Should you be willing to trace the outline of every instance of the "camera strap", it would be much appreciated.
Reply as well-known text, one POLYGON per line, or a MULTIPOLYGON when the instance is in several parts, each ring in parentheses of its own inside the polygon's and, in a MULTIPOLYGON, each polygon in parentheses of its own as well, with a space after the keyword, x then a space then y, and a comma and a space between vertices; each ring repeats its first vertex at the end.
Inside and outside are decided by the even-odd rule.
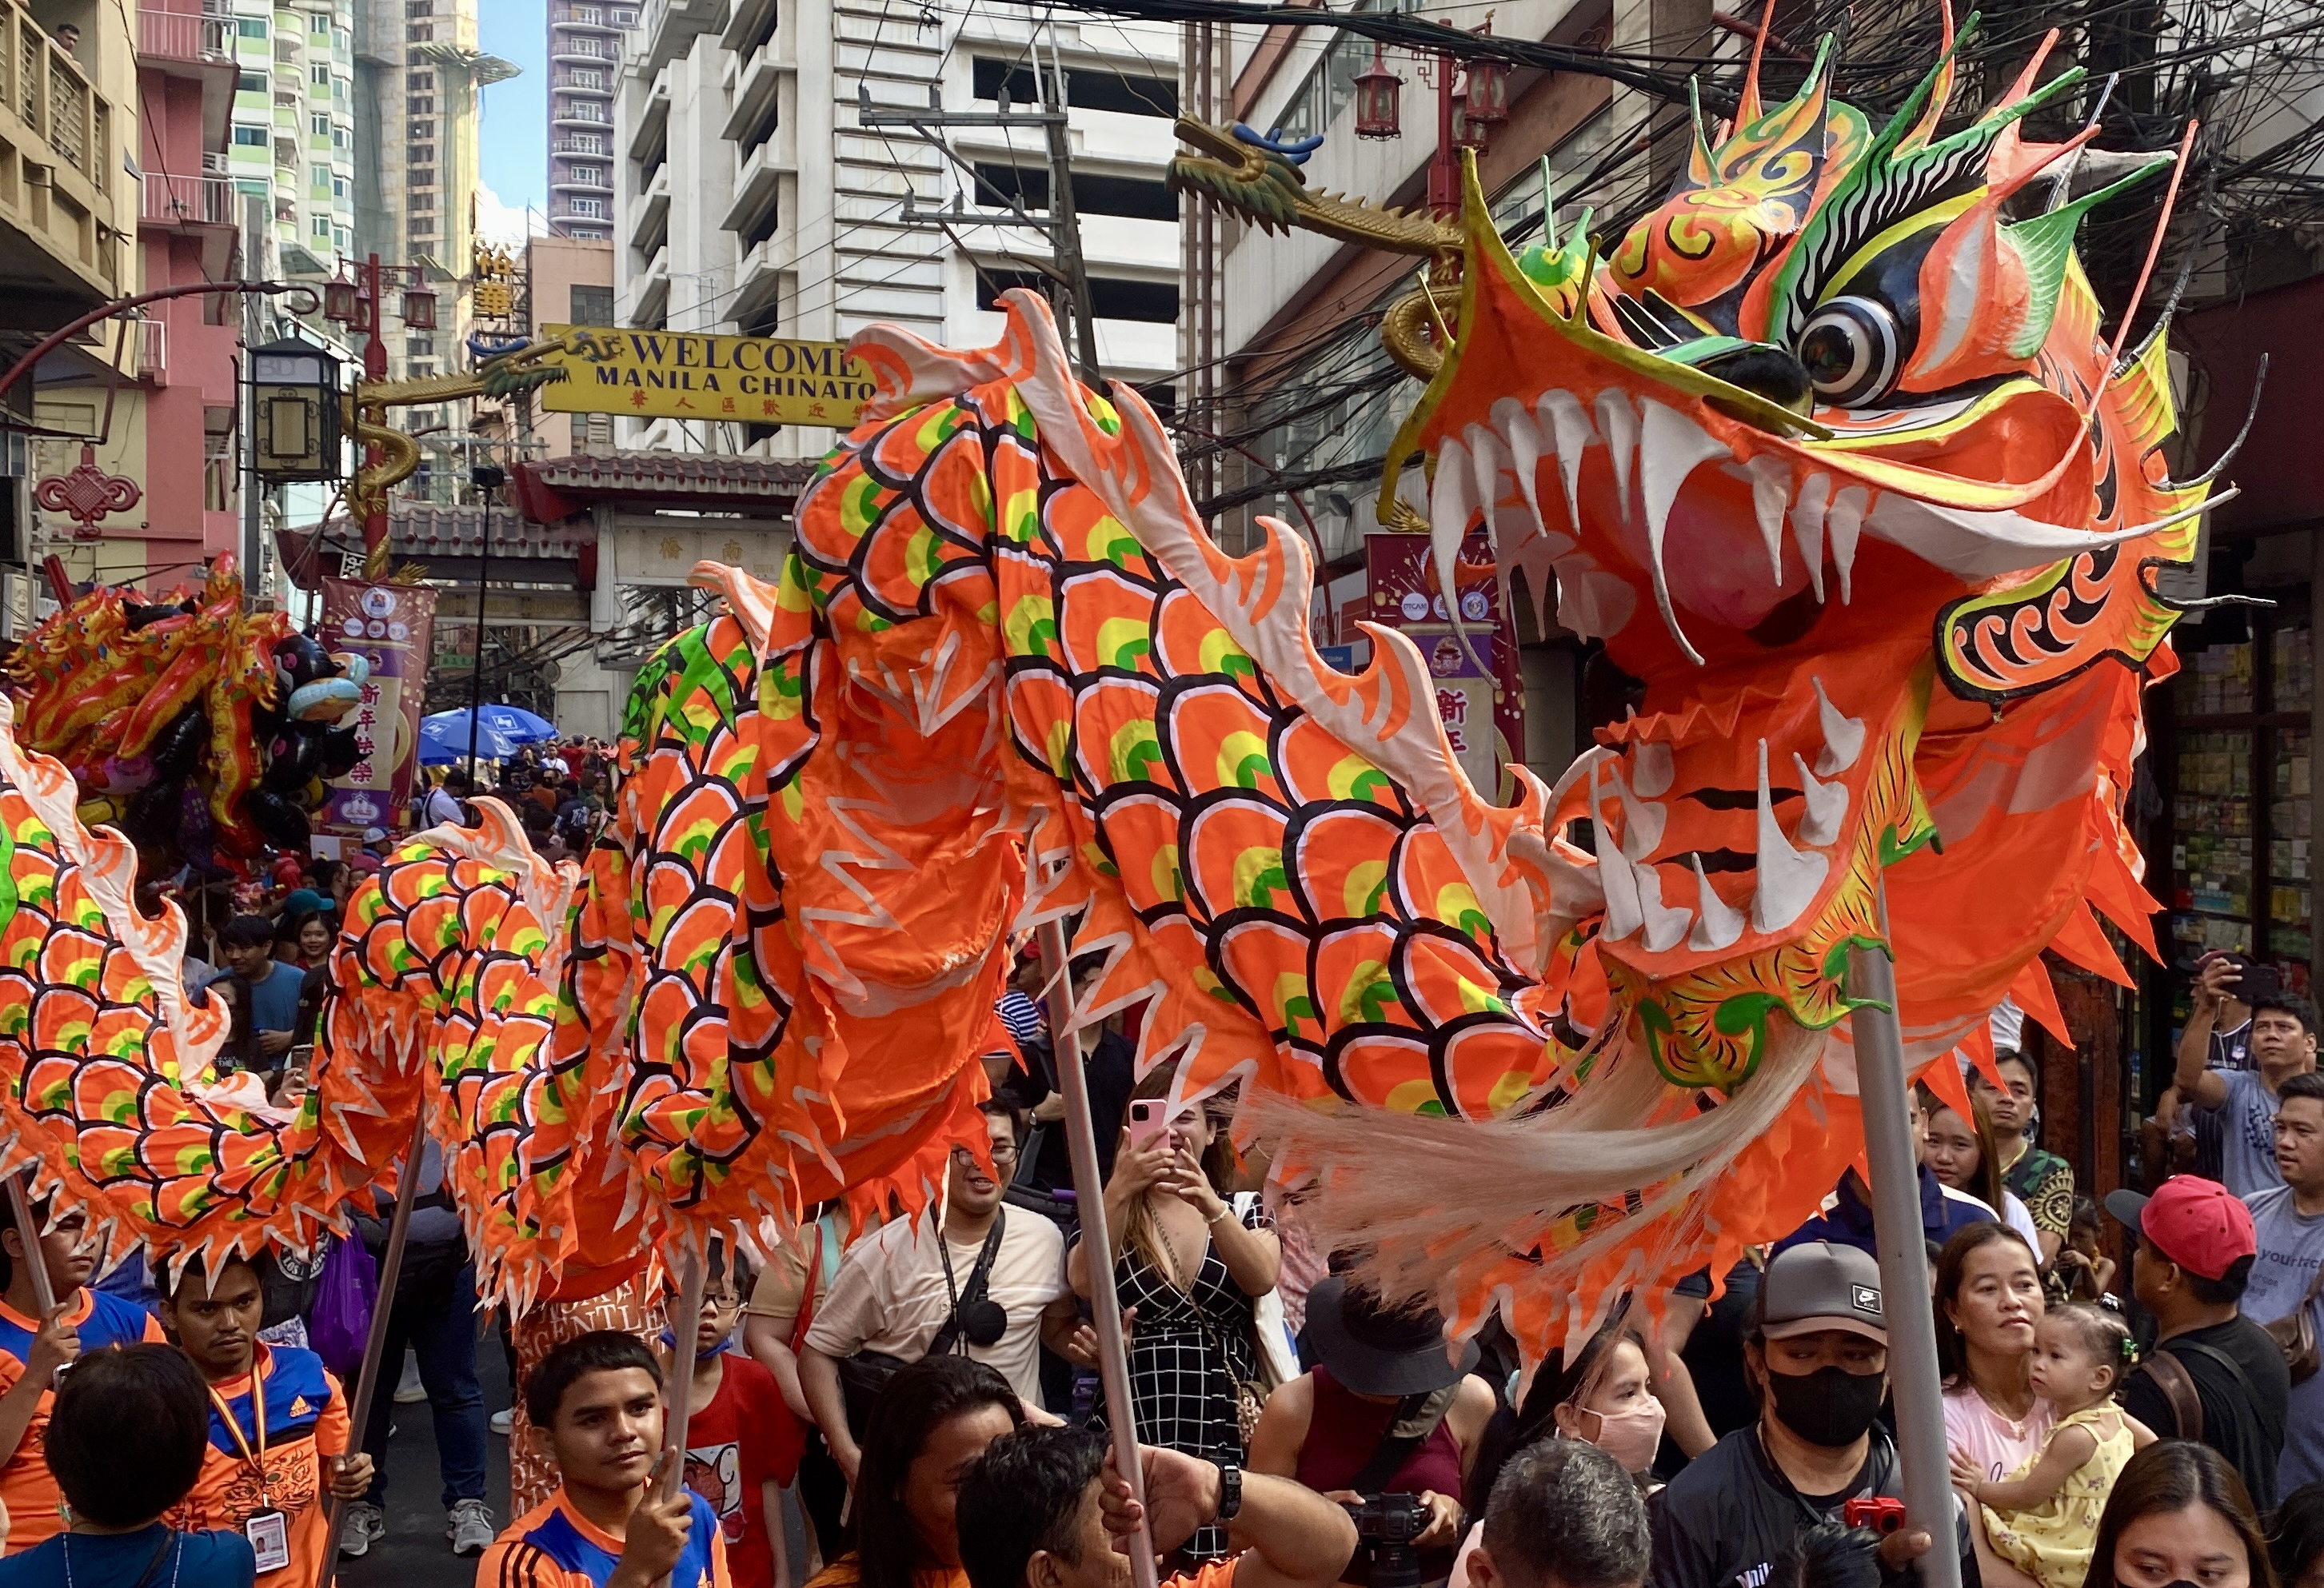
POLYGON ((1460 1386, 1458 1381, 1431 1393, 1406 1395, 1399 1400, 1395 1416, 1364 1466, 1348 1482, 1348 1489, 1364 1497, 1378 1493, 1443 1422, 1458 1394, 1460 1386))
POLYGON ((985 1299, 991 1271, 997 1259, 1005 1226, 1006 1206, 996 1209, 994 1220, 964 1286, 956 1288, 946 1240, 940 1223, 936 1230, 939 1256, 950 1303, 948 1317, 930 1343, 927 1353, 933 1356, 965 1350, 962 1343, 962 1308, 985 1299))

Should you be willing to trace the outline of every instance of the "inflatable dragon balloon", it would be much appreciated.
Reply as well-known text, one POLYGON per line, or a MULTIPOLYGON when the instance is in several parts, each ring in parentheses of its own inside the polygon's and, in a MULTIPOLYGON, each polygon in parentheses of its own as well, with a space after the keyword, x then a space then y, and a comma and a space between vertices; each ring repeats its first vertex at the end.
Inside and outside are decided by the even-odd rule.
POLYGON ((1329 1168, 1323 1218, 1374 1242, 1388 1283, 1436 1293, 1464 1327, 1498 1307, 1535 1351, 1619 1288, 1667 1281, 1794 1227, 1859 1153, 1846 958, 1859 943, 1893 950, 1908 1057, 1916 1067, 1970 1048, 2005 993, 2054 1020, 2041 950, 2118 974, 2091 908, 2151 948, 2122 799, 2140 742, 2139 690, 2172 668, 2154 569, 2189 559, 2209 480, 2173 484, 2161 457, 2174 423, 2160 337, 2116 365, 2071 243, 2095 193, 2045 209, 2032 192, 2079 149, 2026 143, 2018 122, 2074 81, 2027 74, 1994 110, 1941 137, 1947 67, 1881 125, 1831 98, 1821 59, 1796 97, 1700 135, 1679 188, 1603 257, 1574 237, 1511 256, 1469 174, 1456 327, 1392 456, 1429 455, 1428 513, 1442 575, 1473 527, 1641 685, 1641 701, 1551 788, 1526 775, 1512 808, 1472 789, 1446 743, 1423 658, 1384 629, 1360 675, 1326 666, 1309 638, 1309 555, 1278 523, 1238 558, 1205 532, 1158 420, 1134 392, 1079 384, 1040 301, 1012 292, 998 345, 960 353, 881 327, 853 343, 879 392, 801 497, 794 550, 776 585, 705 565, 723 614, 664 647, 631 700, 618 817, 571 893, 515 854, 512 830, 422 835, 352 909, 314 1102, 248 1149, 201 1096, 201 1030, 104 872, 104 836, 37 829, 39 762, 5 764, 19 895, 0 961, 84 991, 0 1031, 10 1114, 60 1182, 165 1245, 243 1240, 251 1228, 317 1217, 381 1164, 415 1105, 456 1148, 456 1191, 503 1288, 521 1294, 709 1228, 782 1229, 809 1201, 844 1192, 925 1199, 954 1143, 977 1143, 978 1050, 1013 929, 1067 916, 1105 965, 1080 1019, 1145 1002, 1142 1060, 1177 1056, 1184 1094, 1240 1083, 1286 1166, 1329 1168))

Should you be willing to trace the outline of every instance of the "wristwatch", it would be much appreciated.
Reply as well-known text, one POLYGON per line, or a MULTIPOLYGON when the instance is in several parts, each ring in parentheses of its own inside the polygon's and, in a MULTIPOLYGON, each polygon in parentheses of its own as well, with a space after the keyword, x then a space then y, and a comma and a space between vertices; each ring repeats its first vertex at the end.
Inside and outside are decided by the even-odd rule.
POLYGON ((1221 1463, 1220 1468, 1220 1498, 1214 1521, 1221 1524, 1231 1522, 1239 1513, 1242 1501, 1242 1469, 1234 1463, 1221 1463))

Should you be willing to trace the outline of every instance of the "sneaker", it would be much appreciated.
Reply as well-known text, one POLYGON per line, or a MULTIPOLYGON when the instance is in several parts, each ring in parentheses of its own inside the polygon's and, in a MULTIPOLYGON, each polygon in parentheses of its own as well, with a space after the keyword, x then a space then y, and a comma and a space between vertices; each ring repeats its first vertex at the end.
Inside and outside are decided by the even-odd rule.
POLYGON ((496 1533, 493 1514, 487 1503, 479 1499, 465 1499, 455 1503, 448 1511, 447 1532, 455 1555, 467 1556, 481 1555, 492 1543, 496 1533))
POLYGON ((383 1538, 386 1531, 383 1511, 380 1506, 364 1501, 357 1501, 351 1504, 341 1530, 339 1550, 343 1556, 358 1557, 364 1556, 374 1543, 383 1538))
POLYGON ((489 1426, 492 1433, 503 1436, 510 1436, 512 1426, 513 1408, 504 1408, 492 1414, 489 1419, 489 1426))
POLYGON ((400 1380, 393 1394, 394 1404, 404 1405, 422 1403, 428 1399, 428 1392, 421 1380, 415 1356, 407 1353, 400 1380))

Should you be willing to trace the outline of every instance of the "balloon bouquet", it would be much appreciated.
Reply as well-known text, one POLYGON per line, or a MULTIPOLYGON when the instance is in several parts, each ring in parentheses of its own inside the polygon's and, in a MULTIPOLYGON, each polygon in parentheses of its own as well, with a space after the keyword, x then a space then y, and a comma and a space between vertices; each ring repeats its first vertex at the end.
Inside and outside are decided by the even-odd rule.
POLYGON ((29 634, 8 667, 23 745, 62 761, 78 785, 82 823, 114 825, 165 870, 181 862, 207 873, 242 870, 266 846, 304 854, 325 780, 345 774, 361 760, 354 730, 338 725, 358 705, 369 664, 360 657, 330 653, 281 613, 244 611, 243 586, 230 558, 218 558, 198 586, 188 583, 154 600, 137 591, 99 586, 71 602, 29 634))

